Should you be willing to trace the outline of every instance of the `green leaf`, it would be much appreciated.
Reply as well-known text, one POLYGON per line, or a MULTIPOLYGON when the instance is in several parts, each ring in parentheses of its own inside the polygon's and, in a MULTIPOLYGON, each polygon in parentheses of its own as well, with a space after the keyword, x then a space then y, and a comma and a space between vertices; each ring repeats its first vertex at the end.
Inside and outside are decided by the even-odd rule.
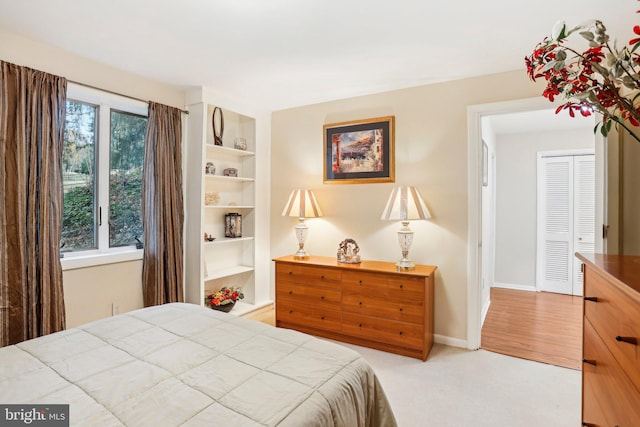
POLYGON ((609 75, 609 71, 605 68, 600 65, 600 64, 593 62, 591 64, 594 70, 595 70, 599 73, 605 77, 608 77, 609 75))
POLYGON ((630 89, 636 89, 636 83, 633 78, 627 75, 625 75, 622 79, 624 86, 630 89))
POLYGON ((589 31, 585 31, 579 33, 582 37, 589 41, 593 41, 595 37, 593 33, 589 31))

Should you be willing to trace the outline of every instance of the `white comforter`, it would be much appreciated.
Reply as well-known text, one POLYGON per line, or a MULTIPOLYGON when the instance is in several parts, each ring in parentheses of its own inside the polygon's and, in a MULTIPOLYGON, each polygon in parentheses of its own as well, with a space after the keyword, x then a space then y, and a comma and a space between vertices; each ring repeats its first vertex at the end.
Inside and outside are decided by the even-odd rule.
POLYGON ((355 351, 290 330, 284 330, 191 304, 169 304, 140 310, 90 323, 83 326, 0 349, 0 404, 70 404, 71 425, 102 426, 260 426, 396 426, 395 421, 387 400, 371 368, 355 351))

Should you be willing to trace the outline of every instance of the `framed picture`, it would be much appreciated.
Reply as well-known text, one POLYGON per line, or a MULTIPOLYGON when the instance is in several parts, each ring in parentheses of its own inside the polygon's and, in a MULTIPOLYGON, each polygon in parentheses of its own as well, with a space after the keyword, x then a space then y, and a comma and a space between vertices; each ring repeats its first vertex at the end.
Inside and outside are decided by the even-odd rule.
POLYGON ((488 147, 484 140, 482 142, 482 184, 484 187, 488 186, 488 147))
POLYGON ((394 116, 383 117, 349 122, 344 122, 324 125, 324 183, 366 183, 395 182, 394 147, 394 116))

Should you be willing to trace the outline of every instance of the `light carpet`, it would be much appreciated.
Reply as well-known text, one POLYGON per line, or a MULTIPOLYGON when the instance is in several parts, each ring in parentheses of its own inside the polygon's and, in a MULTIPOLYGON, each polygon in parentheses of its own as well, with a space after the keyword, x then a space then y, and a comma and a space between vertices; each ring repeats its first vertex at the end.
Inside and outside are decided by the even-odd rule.
POLYGON ((581 425, 581 375, 579 371, 503 355, 482 350, 471 351, 439 344, 435 344, 426 362, 415 359, 348 344, 340 343, 361 353, 373 367, 381 382, 401 427, 441 426, 472 427, 541 427, 566 427, 581 425))

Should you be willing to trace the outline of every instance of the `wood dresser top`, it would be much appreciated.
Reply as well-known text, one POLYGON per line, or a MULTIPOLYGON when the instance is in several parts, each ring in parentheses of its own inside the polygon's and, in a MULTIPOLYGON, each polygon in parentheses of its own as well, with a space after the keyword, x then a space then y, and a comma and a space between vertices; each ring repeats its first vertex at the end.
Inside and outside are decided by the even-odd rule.
POLYGON ((367 260, 363 260, 358 264, 338 263, 335 257, 316 256, 312 256, 304 260, 296 259, 291 255, 286 256, 273 259, 273 261, 313 265, 327 267, 356 270, 360 271, 381 272, 405 274, 411 276, 419 276, 421 277, 433 275, 437 267, 424 265, 416 265, 414 270, 399 270, 394 262, 388 262, 367 260))
POLYGON ((596 254, 584 254, 578 253, 575 255, 589 266, 593 267, 600 271, 606 276, 619 284, 631 296, 640 301, 640 256, 618 255, 596 254))

